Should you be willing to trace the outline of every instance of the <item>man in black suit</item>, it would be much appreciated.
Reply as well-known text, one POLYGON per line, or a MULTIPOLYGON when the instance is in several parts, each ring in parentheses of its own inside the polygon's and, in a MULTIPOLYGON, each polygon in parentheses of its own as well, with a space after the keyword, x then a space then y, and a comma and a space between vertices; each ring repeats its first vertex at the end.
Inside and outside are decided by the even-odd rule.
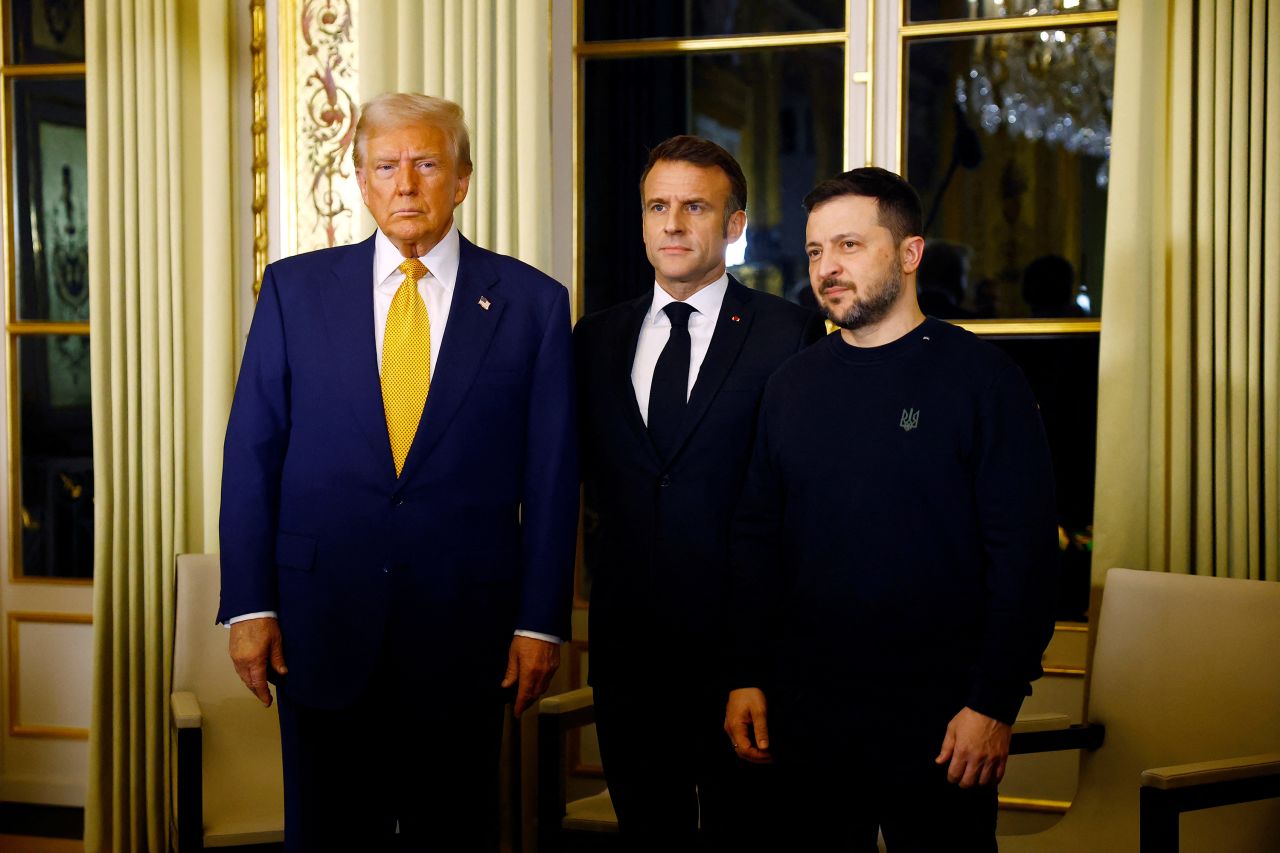
POLYGON ((781 299, 746 288, 726 273, 725 252, 746 228, 746 183, 740 166, 720 145, 694 136, 676 136, 653 149, 641 179, 644 243, 655 273, 655 287, 640 298, 584 318, 575 329, 589 572, 592 578, 590 621, 591 671, 602 762, 622 833, 643 849, 658 839, 681 848, 694 844, 699 830, 714 845, 735 825, 750 792, 734 789, 741 771, 722 730, 726 688, 724 665, 729 531, 752 446, 758 406, 766 380, 784 360, 823 335, 820 317, 781 299))

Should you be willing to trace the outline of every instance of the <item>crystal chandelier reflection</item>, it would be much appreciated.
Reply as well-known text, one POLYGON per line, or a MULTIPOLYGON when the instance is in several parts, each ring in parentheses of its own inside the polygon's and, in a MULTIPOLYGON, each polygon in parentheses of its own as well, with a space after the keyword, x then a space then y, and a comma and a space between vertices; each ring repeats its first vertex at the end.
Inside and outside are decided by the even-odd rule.
MULTIPOLYGON (((973 48, 972 64, 967 73, 956 80, 956 102, 990 135, 1004 128, 1008 134, 1064 148, 1070 152, 1104 160, 1095 177, 1099 187, 1107 185, 1115 53, 1115 30, 1106 26, 1066 30, 1053 28, 1049 18, 1046 30, 979 36, 973 48)), ((969 0, 975 17, 1036 16, 1114 8, 1114 0, 1052 0, 969 0)))

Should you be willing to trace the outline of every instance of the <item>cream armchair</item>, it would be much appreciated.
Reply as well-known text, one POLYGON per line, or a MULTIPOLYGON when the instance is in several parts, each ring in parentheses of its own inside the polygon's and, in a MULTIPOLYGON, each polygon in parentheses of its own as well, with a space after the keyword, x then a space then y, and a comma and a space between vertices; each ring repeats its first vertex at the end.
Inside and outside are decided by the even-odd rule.
POLYGON ((219 563, 215 555, 179 555, 176 563, 176 607, 171 704, 172 719, 171 816, 173 846, 181 853, 207 848, 283 842, 284 821, 280 742, 276 709, 267 709, 243 687, 228 658, 228 631, 213 622, 219 598, 219 563))
POLYGON ((1068 813, 1050 829, 1033 835, 1001 837, 1001 850, 1007 853, 1042 851, 1208 851, 1224 853, 1275 849, 1280 835, 1280 801, 1264 801, 1280 793, 1280 583, 1114 569, 1107 574, 1091 667, 1086 719, 1105 726, 1105 742, 1082 753, 1078 792, 1068 813))

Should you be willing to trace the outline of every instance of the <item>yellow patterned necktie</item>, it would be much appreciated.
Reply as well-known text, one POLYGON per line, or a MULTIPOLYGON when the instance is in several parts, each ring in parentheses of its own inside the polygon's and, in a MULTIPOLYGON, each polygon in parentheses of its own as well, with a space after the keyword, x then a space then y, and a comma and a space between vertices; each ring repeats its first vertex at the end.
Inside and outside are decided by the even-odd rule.
POLYGON ((400 475, 420 421, 430 385, 430 322, 424 303, 416 284, 429 271, 417 258, 404 261, 398 268, 406 276, 393 297, 384 333, 381 372, 381 384, 388 431, 397 478, 400 475))

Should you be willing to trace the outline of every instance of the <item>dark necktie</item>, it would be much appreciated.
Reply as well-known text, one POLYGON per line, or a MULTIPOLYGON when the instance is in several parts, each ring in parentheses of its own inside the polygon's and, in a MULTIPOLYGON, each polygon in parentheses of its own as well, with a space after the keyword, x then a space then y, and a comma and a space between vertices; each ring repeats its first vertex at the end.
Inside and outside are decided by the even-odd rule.
POLYGON ((696 309, 682 302, 671 302, 663 308, 671 322, 670 336, 655 366, 649 399, 648 428, 656 447, 664 460, 668 460, 675 449, 675 444, 687 404, 691 346, 688 324, 689 317, 696 309))

